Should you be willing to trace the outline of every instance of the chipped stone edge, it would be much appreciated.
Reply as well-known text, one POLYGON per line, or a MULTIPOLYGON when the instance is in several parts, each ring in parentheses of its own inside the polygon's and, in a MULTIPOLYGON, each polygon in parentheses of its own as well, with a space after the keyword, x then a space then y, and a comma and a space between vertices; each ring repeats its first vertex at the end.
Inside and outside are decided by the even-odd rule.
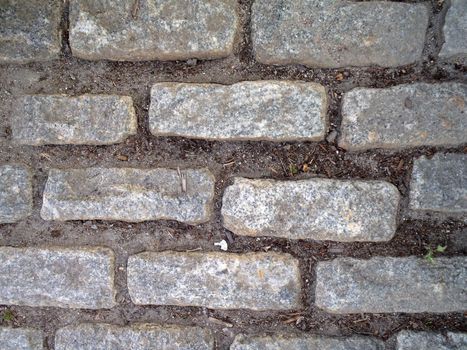
MULTIPOLYGON (((296 136, 288 137, 271 137, 265 136, 255 137, 243 136, 239 137, 235 136, 227 137, 210 137, 196 136, 191 134, 176 132, 167 132, 159 131, 152 125, 156 122, 151 123, 151 117, 149 117, 149 130, 152 135, 158 137, 170 136, 181 137, 191 139, 213 141, 266 141, 277 142, 310 141, 323 141, 326 135, 329 125, 329 120, 327 113, 329 106, 329 98, 327 93, 328 91, 326 87, 316 82, 311 82, 287 80, 283 81, 269 80, 252 81, 247 80, 228 85, 216 83, 190 83, 167 81, 159 82, 152 85, 150 94, 151 98, 151 106, 152 104, 152 100, 153 90, 159 86, 182 85, 212 86, 227 87, 231 87, 236 85, 240 85, 244 83, 264 83, 265 85, 269 83, 290 83, 307 85, 314 88, 321 96, 321 109, 319 118, 322 123, 323 127, 320 133, 316 133, 316 135, 308 137, 300 137, 296 136)), ((151 111, 151 107, 150 105, 149 111, 151 111)))

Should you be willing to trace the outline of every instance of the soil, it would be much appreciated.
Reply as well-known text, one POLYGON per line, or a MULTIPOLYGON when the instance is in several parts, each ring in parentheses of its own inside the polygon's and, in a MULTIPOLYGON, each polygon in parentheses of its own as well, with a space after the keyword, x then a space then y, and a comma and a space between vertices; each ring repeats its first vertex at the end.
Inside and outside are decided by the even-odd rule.
MULTIPOLYGON (((218 349, 226 349, 237 333, 308 333, 328 335, 371 335, 386 340, 402 329, 445 331, 467 331, 466 314, 378 314, 332 315, 317 309, 313 304, 314 267, 317 261, 346 256, 365 259, 375 256, 424 256, 429 247, 434 248, 439 244, 448 246, 446 251, 436 256, 466 255, 467 218, 449 217, 434 213, 414 214, 407 209, 408 191, 413 160, 422 155, 430 156, 437 152, 467 153, 467 144, 456 148, 422 147, 401 151, 375 150, 363 152, 346 152, 333 142, 217 142, 171 137, 155 137, 150 135, 148 125, 149 92, 152 84, 163 81, 233 83, 246 80, 299 80, 320 83, 327 87, 330 101, 328 116, 330 120, 329 133, 338 128, 341 122, 340 105, 342 94, 356 87, 385 87, 415 82, 467 81, 465 60, 438 61, 437 56, 444 38, 440 32, 448 1, 429 1, 432 11, 423 59, 420 63, 396 68, 378 68, 317 69, 300 66, 267 66, 255 62, 249 37, 251 0, 239 0, 243 28, 238 38, 235 54, 228 58, 211 61, 157 62, 91 62, 72 57, 68 43, 68 12, 64 10, 62 23, 64 48, 59 61, 21 65, 0 65, 0 163, 19 162, 29 165, 34 171, 34 215, 20 223, 0 225, 0 245, 17 246, 108 246, 117 253, 116 270, 119 306, 109 310, 83 310, 0 306, 0 325, 40 327, 47 334, 45 349, 54 349, 53 336, 56 329, 68 324, 84 322, 106 322, 123 325, 138 322, 153 322, 163 324, 198 325, 213 329, 218 349), (222 227, 220 212, 222 193, 235 176, 296 180, 315 177, 387 180, 397 186, 404 198, 400 210, 398 231, 392 241, 385 243, 347 243, 243 237, 230 233, 222 227), (303 297, 306 308, 293 312, 254 312, 246 310, 220 311, 197 307, 136 306, 131 303, 126 286, 125 268, 128 255, 143 251, 190 250, 214 251, 220 249, 213 244, 223 239, 228 240, 230 252, 270 251, 290 253, 300 260, 303 279, 303 297), (39 217, 41 197, 49 168, 91 167, 89 166, 151 168, 156 167, 184 168, 208 167, 216 177, 215 217, 207 224, 192 226, 172 221, 162 221, 133 224, 113 221, 46 222, 39 217), (133 98, 138 118, 138 134, 117 145, 105 146, 12 146, 10 142, 9 111, 16 94, 76 94, 99 93, 129 95, 133 98)), ((389 349, 394 345, 390 339, 389 349)))

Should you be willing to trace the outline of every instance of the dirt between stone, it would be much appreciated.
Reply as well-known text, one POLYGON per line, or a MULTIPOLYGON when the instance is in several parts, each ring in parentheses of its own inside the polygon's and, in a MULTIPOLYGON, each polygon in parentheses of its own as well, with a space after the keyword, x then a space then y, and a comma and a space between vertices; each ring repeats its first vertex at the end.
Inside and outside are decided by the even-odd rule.
POLYGON ((341 123, 340 106, 342 94, 356 87, 385 87, 414 82, 467 81, 467 66, 461 61, 436 61, 443 40, 440 30, 446 9, 445 1, 431 0, 432 11, 423 62, 393 69, 376 68, 316 69, 299 66, 266 66, 254 62, 249 36, 251 0, 240 0, 240 11, 243 31, 239 37, 234 57, 211 61, 118 63, 105 61, 91 62, 73 58, 69 50, 67 29, 68 14, 64 12, 62 21, 64 49, 60 60, 44 63, 0 66, 0 164, 20 161, 34 170, 34 214, 22 223, 0 225, 0 246, 106 246, 112 248, 117 256, 116 265, 117 301, 121 304, 110 310, 79 310, 52 308, 0 307, 0 325, 38 327, 46 332, 46 349, 54 349, 54 332, 65 325, 83 322, 105 322, 122 325, 140 322, 204 326, 214 331, 217 349, 227 349, 236 333, 252 334, 268 332, 296 333, 301 332, 334 336, 369 335, 387 340, 400 330, 467 331, 466 315, 461 313, 437 314, 376 314, 334 315, 325 313, 314 306, 314 267, 317 261, 346 256, 365 259, 375 256, 423 256, 429 247, 434 248, 439 244, 448 246, 443 256, 466 255, 467 219, 460 217, 448 217, 432 213, 424 215, 409 213, 407 207, 410 176, 414 158, 439 152, 467 153, 467 145, 455 148, 422 147, 401 151, 372 150, 364 152, 347 152, 337 147, 334 140, 319 142, 218 142, 169 137, 155 137, 149 134, 148 115, 150 88, 155 82, 208 82, 228 84, 246 80, 300 80, 320 83, 327 87, 330 100, 328 115, 330 121, 329 134, 341 123), (387 180, 397 186, 403 197, 399 218, 399 226, 394 239, 386 243, 346 243, 243 237, 228 233, 221 225, 220 209, 223 191, 234 176, 296 180, 314 177, 387 180), (143 251, 188 250, 215 251, 219 248, 213 244, 223 239, 229 242, 229 252, 271 251, 289 253, 299 259, 303 278, 303 297, 305 309, 292 312, 220 311, 197 307, 136 306, 131 303, 126 286, 126 262, 129 255, 143 251), (216 176, 215 216, 208 224, 192 226, 172 221, 147 222, 138 224, 104 221, 46 222, 39 217, 43 189, 49 168, 75 168, 92 166, 149 168, 160 167, 180 168, 207 167, 216 176), (117 145, 105 146, 14 146, 10 144, 9 110, 16 94, 78 94, 101 93, 128 95, 133 98, 138 119, 138 134, 117 145))

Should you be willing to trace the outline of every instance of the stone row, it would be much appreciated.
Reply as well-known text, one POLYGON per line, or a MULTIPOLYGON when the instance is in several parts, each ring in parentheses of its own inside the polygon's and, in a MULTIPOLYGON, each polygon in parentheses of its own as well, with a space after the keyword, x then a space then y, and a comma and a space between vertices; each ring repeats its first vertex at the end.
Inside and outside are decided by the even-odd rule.
MULTIPOLYGON (((251 17, 253 51, 258 62, 269 64, 302 64, 314 67, 378 66, 392 67, 414 63, 421 60, 429 18, 429 7, 423 3, 412 4, 395 2, 357 2, 342 0, 302 0, 284 3, 280 0, 256 0, 253 4, 251 17)), ((135 2, 123 0, 114 0, 111 7, 98 0, 72 0, 69 9, 69 41, 73 56, 91 60, 115 60, 119 61, 213 59, 225 57, 233 54, 240 30, 237 0, 155 1, 140 0, 135 2)), ((63 5, 59 1, 37 0, 24 5, 22 1, 10 1, 0 9, 0 63, 25 63, 59 58, 61 46, 61 31, 60 24, 63 5)), ((444 28, 444 44, 439 55, 443 58, 465 57, 467 50, 465 42, 466 32, 466 0, 453 0, 447 13, 444 28)))
MULTIPOLYGON (((199 139, 219 140, 324 141, 329 124, 327 116, 328 100, 325 88, 319 84, 289 81, 247 81, 229 85, 185 83, 156 83, 151 90, 151 103, 149 111, 149 125, 151 133, 156 136, 180 136, 199 139)), ((451 82, 434 84, 418 83, 382 89, 358 88, 344 94, 342 106, 342 122, 338 143, 340 147, 352 151, 362 151, 375 148, 398 149, 422 146, 458 146, 467 142, 467 119, 465 115, 467 84, 451 82)), ((98 95, 86 95, 75 97, 60 95, 26 95, 17 99, 11 114, 12 139, 14 143, 28 145, 61 144, 82 144, 101 145, 117 143, 136 133, 137 121, 131 98, 126 96, 98 95)))
MULTIPOLYGON (((224 227, 236 234, 248 236, 269 236, 296 239, 330 240, 346 242, 361 241, 390 241, 396 232, 401 195, 395 186, 385 181, 343 180, 316 178, 294 181, 282 181, 266 179, 237 178, 224 190, 221 212, 224 227)), ((158 220, 174 220, 192 225, 208 222, 213 216, 215 189, 215 177, 206 169, 184 169, 88 168, 78 169, 51 169, 44 189, 40 214, 44 220, 113 220, 135 222, 158 220)), ((414 161, 409 194, 409 209, 415 213, 434 212, 450 215, 461 215, 467 212, 467 154, 438 154, 430 159, 423 156, 414 161)), ((28 217, 32 211, 32 175, 27 167, 17 164, 0 165, 0 223, 13 223, 28 217)))
MULTIPOLYGON (((118 326, 102 323, 71 325, 58 329, 55 336, 55 350, 105 350, 109 349, 118 350, 146 350, 162 348, 166 350, 213 350, 215 346, 213 331, 193 326, 162 325, 152 324, 136 324, 128 326, 118 326)), ((384 343, 376 338, 360 336, 346 337, 340 338, 314 335, 282 334, 272 336, 264 335, 249 335, 239 334, 234 339, 229 350, 252 350, 299 349, 342 350, 364 349, 369 350, 384 350, 384 343)), ((396 350, 461 350, 467 346, 467 333, 448 332, 445 334, 429 332, 401 331, 395 336, 396 342, 396 350)), ((24 328, 10 328, 2 327, 0 331, 0 342, 5 349, 26 350, 42 350, 43 336, 42 331, 24 328)))
MULTIPOLYGON (((302 291, 302 278, 298 260, 288 254, 271 252, 263 253, 189 252, 164 251, 160 252, 145 252, 129 256, 127 264, 127 285, 129 295, 134 305, 160 305, 193 306, 217 309, 246 309, 258 311, 277 310, 299 310, 303 308, 302 291)), ((317 263, 314 303, 327 312, 340 314, 361 313, 440 313, 464 311, 467 303, 467 257, 438 257, 431 262, 423 258, 411 257, 376 257, 365 261, 346 257, 317 263)), ((36 307, 51 307, 85 309, 109 309, 115 306, 116 287, 114 282, 115 260, 113 251, 104 247, 72 248, 57 247, 47 248, 35 247, 26 248, 0 247, 0 265, 2 269, 0 276, 0 304, 36 307)))

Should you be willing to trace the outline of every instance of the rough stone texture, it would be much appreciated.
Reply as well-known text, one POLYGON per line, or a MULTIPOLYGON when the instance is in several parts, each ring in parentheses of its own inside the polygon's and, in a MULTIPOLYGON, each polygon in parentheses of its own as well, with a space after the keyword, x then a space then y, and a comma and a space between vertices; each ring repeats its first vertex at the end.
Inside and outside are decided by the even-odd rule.
POLYGON ((272 336, 256 336, 250 337, 243 335, 238 335, 229 350, 283 350, 287 349, 314 350, 314 349, 325 350, 380 350, 384 349, 382 341, 370 338, 362 337, 336 338, 317 336, 288 336, 284 335, 272 336))
POLYGON ((0 327, 0 350, 43 350, 43 333, 39 330, 24 328, 16 328, 0 327))
POLYGON ((380 181, 348 181, 324 179, 313 179, 296 181, 253 180, 242 178, 235 178, 234 183, 225 190, 222 207, 223 225, 236 234, 251 236, 273 236, 294 239, 332 240, 348 242, 355 241, 389 241, 395 233, 400 196, 396 187, 389 183, 380 181))
POLYGON ((211 215, 214 192, 214 176, 206 169, 189 169, 180 171, 168 169, 99 168, 87 168, 85 169, 51 170, 44 190, 41 217, 46 220, 117 220, 135 222, 164 219, 173 220, 194 224, 205 222, 209 220, 211 215), (185 192, 183 188, 184 176, 186 180, 185 192))
POLYGON ((345 94, 343 99, 341 135, 339 139, 339 146, 349 150, 364 150, 372 148, 382 148, 397 149, 421 146, 456 146, 467 142, 467 119, 465 114, 467 95, 467 84, 453 83, 443 83, 435 84, 417 83, 409 85, 401 85, 385 89, 377 89, 357 88, 345 94))
POLYGON ((445 42, 440 52, 440 57, 447 58, 455 56, 467 56, 467 0, 451 0, 451 5, 446 15, 443 31, 445 42))
POLYGON ((317 306, 331 313, 391 313, 395 312, 418 313, 424 312, 441 313, 466 310, 467 300, 467 257, 443 258, 437 256, 432 264, 425 259, 413 257, 396 258, 388 257, 376 257, 369 260, 361 260, 350 258, 339 258, 332 261, 326 261, 318 262, 316 270, 317 281, 316 286, 315 301, 317 306))
POLYGON ((413 63, 421 58, 428 21, 428 11, 425 4, 406 4, 391 2, 356 2, 337 0, 300 0, 294 1, 272 0, 255 0, 252 9, 252 36, 254 53, 259 62, 267 64, 302 64, 310 66, 334 68, 338 67, 378 65, 384 67, 393 67, 413 63))
POLYGON ((67 308, 84 308, 89 309, 110 308, 115 305, 114 274, 114 256, 110 249, 97 247, 93 248, 22 248, 0 247, 0 265, 2 269, 0 276, 0 304, 13 305, 23 305, 37 307, 44 307, 49 306, 67 308))
POLYGON ((327 127, 327 97, 326 90, 320 85, 313 83, 278 81, 262 81, 258 82, 243 82, 228 86, 216 84, 160 83, 153 86, 151 93, 151 106, 149 114, 149 120, 151 132, 156 135, 173 135, 197 138, 220 140, 233 139, 271 140, 275 141, 292 140, 323 140, 327 127))
POLYGON ((39 0, 30 1, 20 0, 1 0, 0 5, 0 63, 26 63, 36 61, 42 61, 59 58, 61 47, 60 19, 61 17, 61 1, 39 0))
POLYGON ((32 210, 32 192, 31 175, 29 171, 25 166, 17 164, 8 164, 6 165, 0 166, 0 223, 13 223, 29 216, 32 210))
POLYGON ((156 253, 148 252, 128 257, 128 290, 133 303, 140 305, 161 305, 198 306, 221 309, 285 310, 290 309, 297 309, 301 307, 301 279, 297 260, 288 254, 268 253, 259 253, 237 254, 213 252, 207 253, 188 253, 168 251, 156 253))
POLYGON ((73 0, 70 4, 70 43, 73 55, 83 58, 93 60, 104 59, 124 61, 155 60, 182 60, 191 58, 206 59, 213 59, 227 56, 232 53, 238 22, 236 10, 237 4, 235 0, 144 0, 136 1, 114 0, 111 7, 105 1, 93 0, 73 0))
POLYGON ((445 335, 441 334, 425 332, 403 331, 398 333, 397 338, 396 350, 421 350, 419 349, 428 350, 463 350, 467 349, 467 333, 457 333, 449 332, 445 335))
POLYGON ((467 213, 467 154, 436 154, 431 160, 423 156, 415 160, 414 163, 410 188, 410 197, 409 208, 416 210, 435 211, 449 213, 467 213))
POLYGON ((19 98, 13 111, 11 121, 12 137, 15 142, 22 144, 34 145, 55 144, 111 144, 121 142, 128 136, 136 133, 137 121, 131 97, 106 95, 84 95, 77 97, 73 97, 62 95, 27 95, 19 98))
POLYGON ((75 326, 68 326, 57 331, 55 341, 55 350, 151 350, 155 349, 174 350, 210 350, 214 349, 214 339, 209 331, 198 327, 166 326, 160 326, 153 324, 138 324, 126 327, 115 326, 108 324, 83 324, 75 326))

